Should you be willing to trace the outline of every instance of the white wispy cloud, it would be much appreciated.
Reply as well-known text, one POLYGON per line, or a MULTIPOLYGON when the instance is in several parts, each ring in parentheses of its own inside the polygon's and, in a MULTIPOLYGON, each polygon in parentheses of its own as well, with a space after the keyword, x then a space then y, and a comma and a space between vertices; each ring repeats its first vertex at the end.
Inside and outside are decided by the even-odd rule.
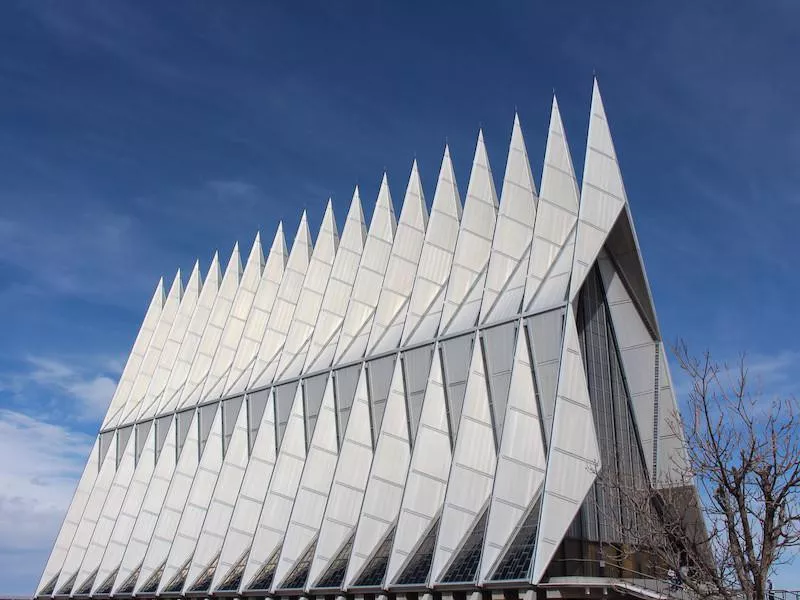
POLYGON ((4 591, 10 593, 33 593, 29 588, 38 578, 73 494, 76 483, 82 471, 93 442, 93 437, 12 410, 0 409, 0 456, 4 457, 0 472, 0 579, 12 588, 4 591))
POLYGON ((107 409, 116 387, 118 376, 121 370, 119 361, 113 357, 91 357, 70 361, 58 358, 27 356, 21 369, 0 376, 0 391, 4 390, 15 400, 14 404, 26 407, 27 411, 39 415, 64 416, 68 419, 90 422, 99 421, 107 409))

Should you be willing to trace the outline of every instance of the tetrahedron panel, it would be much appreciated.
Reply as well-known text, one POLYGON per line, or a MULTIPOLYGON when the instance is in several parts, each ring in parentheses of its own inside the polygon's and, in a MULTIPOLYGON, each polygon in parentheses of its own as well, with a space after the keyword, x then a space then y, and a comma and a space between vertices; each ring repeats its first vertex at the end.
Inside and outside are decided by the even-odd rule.
POLYGON ((557 547, 578 511, 596 476, 600 458, 583 361, 574 314, 570 306, 566 313, 562 355, 552 433, 550 442, 542 505, 542 513, 538 532, 532 582, 539 582, 557 547))

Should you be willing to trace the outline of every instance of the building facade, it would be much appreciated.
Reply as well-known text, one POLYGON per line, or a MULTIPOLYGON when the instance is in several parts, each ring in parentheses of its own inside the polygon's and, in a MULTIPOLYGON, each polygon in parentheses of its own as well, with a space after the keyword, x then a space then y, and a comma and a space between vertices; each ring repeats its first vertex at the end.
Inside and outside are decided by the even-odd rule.
POLYGON ((340 235, 330 202, 314 242, 304 214, 289 250, 280 224, 265 257, 258 235, 243 265, 237 245, 224 270, 216 255, 203 278, 197 264, 185 284, 179 271, 169 288, 157 287, 37 589, 38 597, 145 597, 532 594, 565 577, 603 575, 596 546, 615 541, 615 519, 632 519, 614 496, 596 485, 597 472, 625 473, 656 487, 683 485, 684 444, 678 429, 669 425, 678 414, 664 348, 600 94, 594 82, 582 183, 576 178, 557 103, 553 102, 540 186, 537 192, 518 118, 514 123, 499 200, 480 133, 463 205, 447 148, 429 211, 414 163, 398 219, 385 176, 367 226, 357 188, 340 235))

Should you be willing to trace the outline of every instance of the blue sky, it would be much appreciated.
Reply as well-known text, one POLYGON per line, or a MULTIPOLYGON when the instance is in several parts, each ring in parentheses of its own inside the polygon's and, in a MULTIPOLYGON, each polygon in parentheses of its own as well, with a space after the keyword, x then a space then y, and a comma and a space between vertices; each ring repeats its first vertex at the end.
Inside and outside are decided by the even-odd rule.
MULTIPOLYGON (((709 348, 721 359, 747 350, 753 369, 771 393, 791 392, 800 380, 797 308, 800 205, 800 139, 797 23, 800 7, 790 0, 773 3, 583 3, 560 7, 526 4, 329 3, 314 5, 249 2, 2 2, 0 10, 0 457, 0 592, 31 594, 157 278, 190 268, 197 257, 205 269, 215 248, 226 256, 237 239, 247 248, 259 227, 269 241, 280 218, 293 232, 302 209, 308 208, 314 232, 330 194, 341 222, 356 182, 366 205, 374 200, 384 167, 397 202, 416 156, 429 202, 445 141, 449 142, 463 194, 478 128, 483 127, 496 180, 502 175, 514 111, 519 111, 535 177, 539 181, 552 91, 557 93, 579 175, 582 166, 593 70, 599 77, 665 339, 685 338, 695 350, 709 348)), ((800 578, 785 568, 775 584, 800 587, 800 578)))

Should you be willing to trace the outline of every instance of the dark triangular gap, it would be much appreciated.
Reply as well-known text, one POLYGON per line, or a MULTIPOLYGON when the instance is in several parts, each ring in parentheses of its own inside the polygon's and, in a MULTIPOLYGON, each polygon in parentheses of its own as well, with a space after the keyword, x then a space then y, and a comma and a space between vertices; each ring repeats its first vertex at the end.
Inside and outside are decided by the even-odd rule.
POLYGON ((143 564, 140 563, 138 567, 134 570, 120 586, 116 593, 117 595, 122 594, 131 594, 134 592, 135 586, 142 568, 143 564))
POLYGON ((317 542, 317 537, 310 544, 299 560, 280 586, 280 589, 305 589, 317 542))
POLYGON ((432 524, 424 537, 415 550, 413 555, 406 563, 399 577, 395 580, 394 584, 399 585, 426 585, 428 580, 432 562, 433 555, 435 551, 440 518, 437 518, 432 524))
POLYGON ((514 360, 517 322, 515 321, 486 329, 482 333, 481 339, 484 359, 486 376, 494 430, 496 447, 499 448, 501 440, 514 360))
POLYGON ((420 419, 424 397, 427 386, 435 346, 431 344, 403 352, 401 357, 406 397, 407 416, 409 431, 409 438, 413 447, 420 419))
POLYGON ((251 581, 247 588, 248 591, 263 591, 267 592, 270 590, 280 555, 281 547, 279 546, 265 564, 259 570, 251 581))
POLYGON ((128 425, 130 426, 123 427, 117 430, 116 468, 118 468, 123 456, 123 454, 134 430, 134 425, 128 425))
POLYGON ((488 509, 484 509, 482 514, 475 524, 471 532, 465 539, 455 557, 451 562, 442 579, 442 583, 475 583, 484 540, 488 509))
POLYGON ((454 446, 458 431, 469 372, 473 344, 474 334, 468 334, 455 338, 446 340, 440 343, 440 353, 442 364, 442 371, 451 440, 451 446, 454 446))
POLYGON ((353 587, 376 587, 381 586, 386 572, 393 542, 395 533, 394 525, 389 531, 367 564, 362 570, 353 587))
POLYGON ((222 401, 222 448, 223 458, 225 456, 235 429, 236 423, 244 400, 244 396, 227 399, 222 401))
POLYGON ((279 451, 282 441, 290 416, 297 389, 299 382, 295 381, 274 388, 275 392, 275 417, 276 439, 276 452, 279 451))
POLYGON ((165 444, 173 416, 171 414, 166 416, 160 417, 155 420, 155 460, 157 461, 165 444))
POLYGON ((540 509, 540 498, 536 498, 528 514, 518 526, 515 536, 505 551, 503 556, 497 564, 490 579, 494 581, 515 581, 527 579, 531 565, 538 526, 540 509))
POLYGON ((269 398, 271 391, 267 389, 247 394, 247 412, 248 444, 248 455, 251 454, 258 434, 260 426, 269 398))
POLYGON ((250 548, 248 548, 230 570, 215 591, 220 592, 238 592, 250 552, 250 548))
POLYGON ((354 531, 338 552, 330 563, 327 569, 314 586, 315 588, 326 589, 340 589, 343 583, 353 546, 355 534, 354 531))
POLYGON ((194 583, 189 588, 189 592, 208 592, 220 558, 220 552, 216 556, 212 561, 196 579, 194 583))
POLYGON ((646 325, 656 340, 659 336, 658 324, 642 259, 638 247, 630 213, 626 206, 609 233, 604 245, 617 267, 617 271, 631 296, 646 325))
POLYGON ((57 595, 70 595, 72 589, 75 585, 78 573, 76 572, 71 576, 70 576, 64 584, 59 589, 57 595))
POLYGON ((99 442, 98 469, 100 468, 112 444, 116 439, 116 430, 99 434, 99 442))
POLYGON ((645 461, 634 423, 630 398, 621 368, 618 345, 615 338, 599 269, 596 265, 588 276, 580 293, 577 314, 578 332, 584 359, 592 410, 599 447, 602 469, 599 482, 594 483, 581 508, 582 529, 586 539, 611 543, 622 543, 625 529, 634 517, 635 507, 624 507, 617 482, 632 476, 634 482, 647 485, 645 461), (602 484, 606 480, 610 485, 602 484))
POLYGON ((328 372, 303 380, 303 393, 306 445, 306 451, 310 448, 312 438, 321 407, 329 375, 328 372))
POLYGON ((113 588, 113 584, 116 579, 117 575, 119 571, 119 567, 116 567, 95 591, 95 595, 110 595, 113 588))
POLYGON ((176 418, 176 459, 180 457, 183 447, 188 436, 189 432, 194 417, 195 409, 190 409, 177 413, 176 418))
POLYGON ((198 423, 198 457, 202 457, 204 449, 210 435, 211 429, 220 403, 215 403, 202 406, 199 408, 198 423))
POLYGON ((526 329, 531 357, 531 364, 535 374, 534 378, 545 443, 549 446, 555 408, 556 393, 561 359, 565 311, 561 308, 526 318, 526 329))
MULTIPOLYGON (((644 489, 650 484, 647 466, 633 410, 633 404, 622 365, 620 349, 614 330, 613 322, 610 317, 607 321, 612 386, 613 390, 617 449, 618 467, 622 485, 631 486, 635 489, 644 489)), ((637 521, 641 521, 643 517, 638 507, 632 505, 623 497, 621 501, 621 517, 625 530, 633 531, 637 529, 637 521)), ((604 309, 610 314, 606 297, 604 309)), ((619 540, 625 543, 629 540, 619 540)), ((645 523, 639 523, 642 527, 645 523)))
POLYGON ((135 434, 135 455, 134 464, 138 465, 139 460, 144 449, 149 433, 154 421, 150 420, 136 425, 135 434))
POLYGON ((381 426, 386 404, 390 390, 396 356, 395 354, 370 361, 366 364, 373 444, 373 446, 377 446, 377 441, 381 426))
POLYGON ((334 388, 336 411, 337 443, 340 450, 343 442, 347 424, 357 388, 361 368, 361 364, 349 366, 334 372, 334 388))
POLYGON ((153 594, 157 593, 159 584, 166 565, 166 559, 151 575, 145 582, 138 591, 137 594, 153 594))
POLYGON ((48 596, 52 595, 55 589, 60 572, 59 572, 50 579, 42 588, 39 593, 40 596, 48 596))
POLYGON ((192 557, 190 556, 184 564, 163 589, 162 594, 180 594, 183 590, 191 563, 192 557))
POLYGON ((99 570, 99 568, 93 571, 90 575, 74 593, 74 595, 89 595, 99 570))

